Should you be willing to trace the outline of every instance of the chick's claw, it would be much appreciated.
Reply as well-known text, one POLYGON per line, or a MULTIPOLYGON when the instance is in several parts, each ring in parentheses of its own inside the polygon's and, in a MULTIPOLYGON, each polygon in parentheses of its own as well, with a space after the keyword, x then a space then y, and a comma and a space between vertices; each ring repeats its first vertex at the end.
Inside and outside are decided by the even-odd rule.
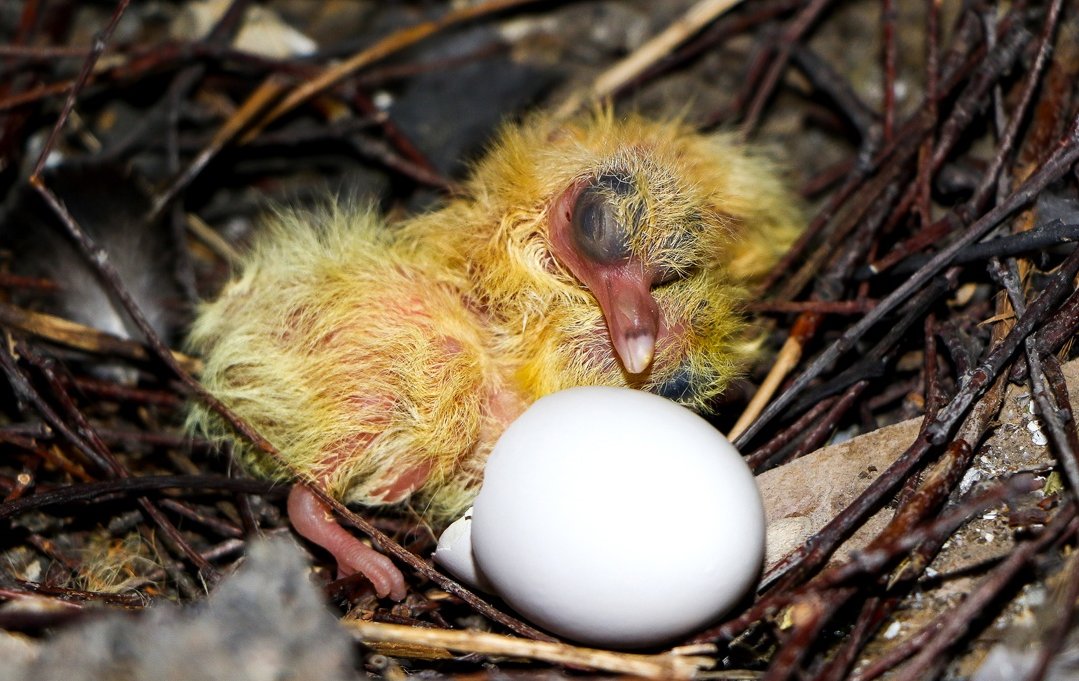
POLYGON ((379 597, 389 597, 398 602, 405 598, 407 590, 403 575, 390 559, 358 540, 336 522, 330 509, 303 484, 295 484, 290 492, 288 500, 288 511, 290 520, 295 530, 307 539, 329 551, 337 561, 339 578, 361 572, 372 584, 379 597))

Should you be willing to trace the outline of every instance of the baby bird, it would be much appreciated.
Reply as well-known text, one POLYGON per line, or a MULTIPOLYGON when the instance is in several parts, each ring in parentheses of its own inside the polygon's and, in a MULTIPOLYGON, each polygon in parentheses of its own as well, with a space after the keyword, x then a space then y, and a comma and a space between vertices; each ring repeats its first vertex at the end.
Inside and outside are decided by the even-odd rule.
MULTIPOLYGON (((504 131, 457 196, 440 210, 388 225, 369 210, 331 205, 318 213, 281 212, 273 217, 236 277, 216 301, 203 306, 190 335, 191 348, 205 358, 204 385, 254 426, 286 456, 294 472, 286 471, 238 439, 234 444, 252 470, 270 477, 304 475, 344 502, 374 505, 409 502, 436 526, 458 517, 478 490, 486 457, 504 428, 534 400, 560 389, 583 385, 627 386, 657 393, 697 410, 705 410, 753 354, 755 343, 738 308, 749 283, 774 263, 800 229, 800 214, 769 161, 725 135, 702 136, 681 122, 656 122, 603 110, 566 124, 540 117, 504 131)), ((289 498, 289 516, 298 532, 334 554, 341 574, 363 572, 382 596, 404 597, 404 580, 391 562, 338 527, 323 504, 298 484, 289 498)), ((193 408, 189 425, 212 438, 234 438, 222 421, 202 406, 193 408)))

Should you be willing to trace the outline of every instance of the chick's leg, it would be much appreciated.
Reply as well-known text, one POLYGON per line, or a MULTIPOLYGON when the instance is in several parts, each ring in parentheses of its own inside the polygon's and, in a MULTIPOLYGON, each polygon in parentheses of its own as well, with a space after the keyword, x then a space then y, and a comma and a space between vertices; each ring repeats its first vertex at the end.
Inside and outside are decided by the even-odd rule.
MULTIPOLYGON (((319 483, 334 496, 370 506, 399 503, 422 491, 416 507, 430 515, 437 496, 469 469, 466 461, 475 451, 483 393, 483 378, 476 347, 460 320, 451 318, 455 301, 431 291, 416 290, 400 280, 393 289, 396 295, 366 309, 359 325, 342 327, 321 339, 318 349, 336 356, 343 352, 338 344, 346 344, 350 361, 340 361, 329 382, 345 392, 333 391, 321 410, 324 416, 339 408, 342 413, 336 423, 352 422, 357 428, 335 428, 319 446, 322 455, 311 469, 319 483)), ((360 572, 372 582, 379 596, 405 597, 405 580, 393 563, 340 526, 329 509, 305 485, 295 485, 288 501, 289 518, 298 533, 329 551, 336 560, 340 577, 360 572)))
POLYGON ((372 583, 379 598, 389 596, 395 600, 403 600, 406 594, 406 585, 402 574, 389 558, 363 543, 339 525, 328 506, 319 499, 304 485, 298 483, 293 486, 288 498, 288 511, 290 520, 295 530, 307 539, 329 551, 337 561, 339 578, 360 572, 372 583))

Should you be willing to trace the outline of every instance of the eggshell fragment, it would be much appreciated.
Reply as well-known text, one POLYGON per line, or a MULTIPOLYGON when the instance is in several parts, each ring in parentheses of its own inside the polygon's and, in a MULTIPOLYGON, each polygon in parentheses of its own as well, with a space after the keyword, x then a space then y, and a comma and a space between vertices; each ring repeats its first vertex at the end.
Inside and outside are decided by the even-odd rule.
POLYGON ((486 581, 475 564, 471 540, 472 508, 469 508, 463 516, 448 526, 440 537, 432 559, 460 581, 471 587, 490 592, 492 588, 486 581))
POLYGON ((735 448, 702 418, 669 400, 644 392, 620 388, 586 387, 569 389, 540 399, 506 429, 490 456, 471 520, 473 554, 482 572, 497 593, 525 617, 555 633, 588 644, 622 648, 654 645, 675 639, 709 623, 735 604, 757 580, 764 551, 764 514, 754 479, 735 448))

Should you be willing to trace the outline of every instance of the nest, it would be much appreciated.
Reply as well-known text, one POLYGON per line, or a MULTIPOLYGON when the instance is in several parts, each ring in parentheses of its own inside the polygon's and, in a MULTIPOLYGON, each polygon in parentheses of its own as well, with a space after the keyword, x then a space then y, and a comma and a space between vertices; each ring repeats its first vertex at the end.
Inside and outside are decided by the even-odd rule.
POLYGON ((3 646, 28 665, 86 614, 121 608, 153 624, 154 604, 202 602, 260 534, 287 535, 281 487, 240 474, 227 453, 184 433, 185 404, 202 400, 259 446, 267 445, 198 384, 199 359, 177 352, 197 301, 216 294, 267 208, 322 200, 329 193, 370 197, 388 211, 417 211, 446 195, 501 121, 537 108, 568 113, 606 99, 618 110, 682 117, 702 130, 737 129, 750 140, 783 150, 789 175, 809 206, 806 232, 753 298, 772 357, 724 396, 715 418, 758 473, 770 512, 772 551, 757 594, 677 648, 638 655, 583 650, 554 640, 442 575, 427 562, 436 538, 414 514, 347 511, 345 518, 409 570, 410 594, 396 606, 375 598, 360 578, 331 581, 326 556, 315 554, 315 581, 345 619, 361 653, 347 677, 550 678, 627 674, 657 678, 1065 678, 1073 660, 1079 442, 1071 404, 1079 392, 1079 365, 1068 362, 1079 317, 1079 172, 1079 7, 1074 3, 897 3, 893 0, 646 3, 583 2, 375 3, 302 0, 118 4, 29 0, 0 10, 0 186, 5 208, 0 257, 0 406, 1 630, 3 646))

